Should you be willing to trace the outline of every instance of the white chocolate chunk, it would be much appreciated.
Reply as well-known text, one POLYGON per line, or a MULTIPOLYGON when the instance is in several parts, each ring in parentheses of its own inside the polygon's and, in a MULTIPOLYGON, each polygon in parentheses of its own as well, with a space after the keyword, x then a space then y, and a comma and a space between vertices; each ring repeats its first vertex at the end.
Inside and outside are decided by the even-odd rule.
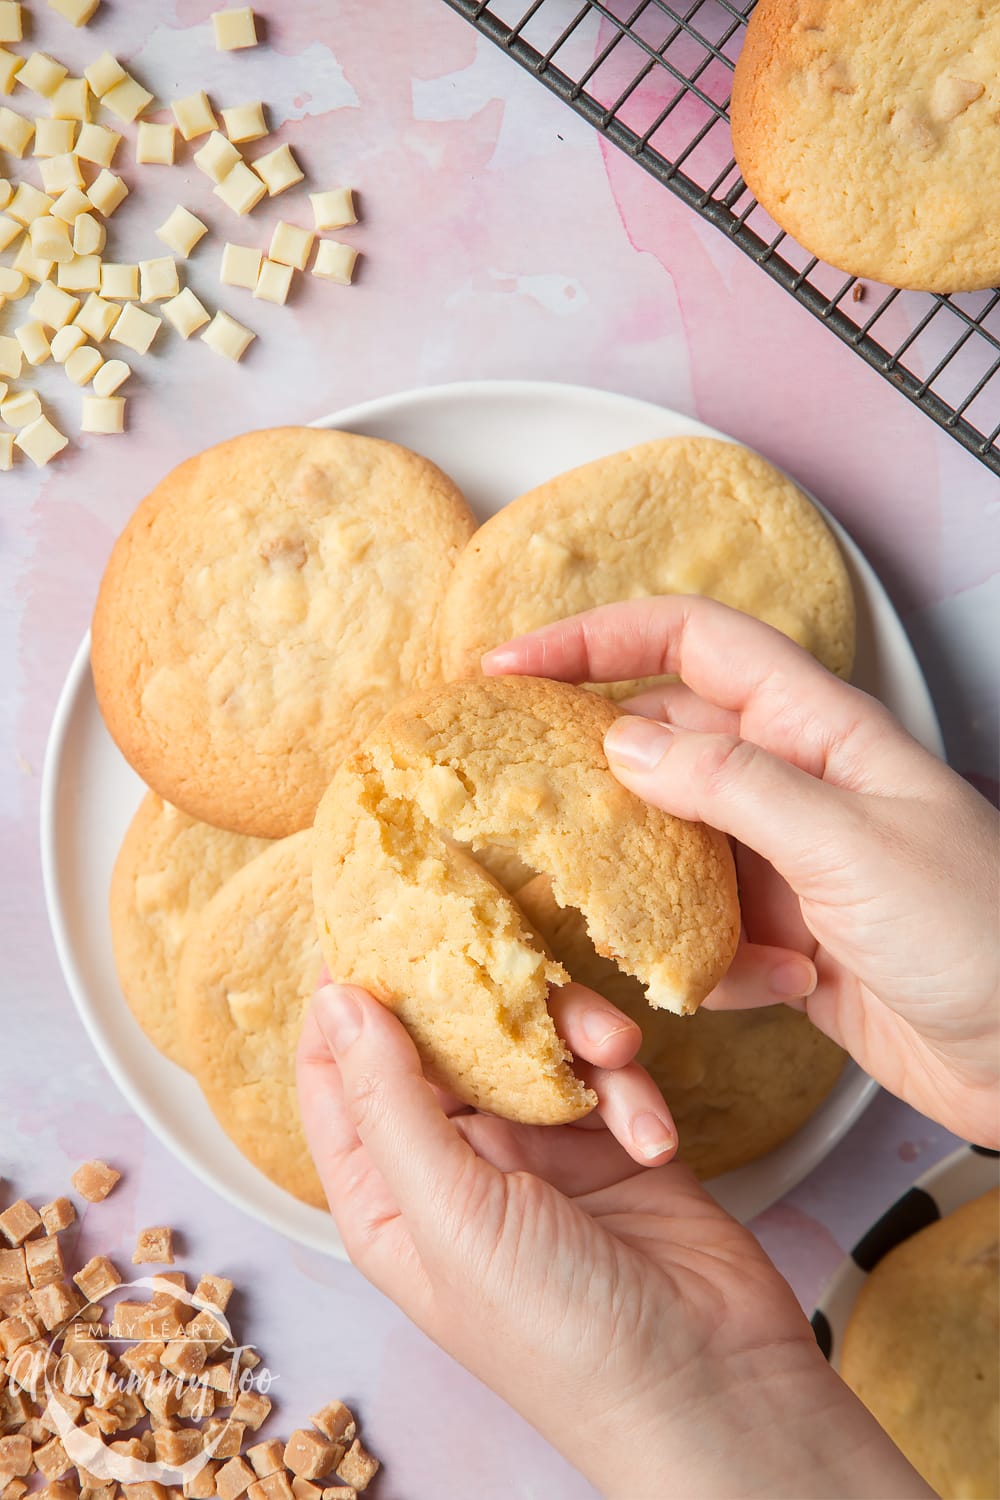
POLYGON ((13 433, 0 433, 0 471, 9 471, 13 466, 13 457, 14 437, 13 433))
POLYGON ((110 217, 128 194, 128 188, 122 179, 106 169, 103 169, 90 187, 87 195, 91 203, 105 218, 110 217))
POLYGON ((101 272, 101 283, 100 290, 102 297, 123 300, 136 300, 139 295, 139 269, 138 264, 103 262, 101 272))
POLYGON ((23 352, 19 343, 13 336, 0 335, 0 376, 18 379, 22 371, 23 358, 23 352))
POLYGON ((222 119, 226 133, 230 141, 238 144, 262 138, 268 134, 268 128, 264 114, 264 107, 262 101, 257 101, 222 110, 222 119))
POLYGON ((152 102, 154 96, 127 73, 125 77, 101 96, 101 104, 120 120, 129 123, 137 119, 152 102))
POLYGON ((240 160, 231 170, 221 182, 217 183, 213 190, 234 212, 241 216, 251 211, 267 192, 266 186, 252 169, 240 160))
POLYGON ((51 97, 51 113, 56 119, 83 122, 89 122, 90 118, 89 87, 85 78, 66 78, 56 89, 51 97))
POLYGON ((75 27, 86 25, 90 21, 100 5, 100 0, 48 0, 49 8, 57 12, 61 15, 75 27))
POLYGON ((102 397, 108 397, 120 388, 128 379, 132 373, 131 368, 125 361, 114 359, 105 362, 93 378, 93 388, 96 395, 102 397))
POLYGON ((13 110, 6 107, 0 107, 0 149, 15 157, 22 158, 33 137, 34 129, 32 122, 13 110))
POLYGON ((80 158, 106 168, 111 166, 116 150, 122 138, 120 134, 103 125, 88 123, 81 125, 75 149, 76 155, 80 158))
POLYGON ((81 213, 73 222, 73 244, 75 253, 79 255, 100 255, 106 247, 106 227, 90 213, 81 213))
POLYGON ((101 98, 114 87, 128 78, 126 70, 110 52, 106 51, 84 70, 84 76, 91 90, 97 98, 101 98))
POLYGON ((33 221, 29 232, 32 251, 37 257, 58 263, 67 262, 72 259, 73 253, 70 229, 67 223, 60 219, 50 216, 44 216, 33 221))
POLYGON ((236 165, 243 161, 239 152, 219 131, 213 131, 204 145, 192 156, 196 166, 216 184, 220 183, 236 165))
POLYGON ((207 95, 203 90, 174 102, 171 107, 179 130, 184 140, 188 141, 217 130, 218 122, 207 95))
POLYGON ((116 304, 103 300, 96 292, 88 296, 75 320, 75 326, 96 342, 102 342, 108 338, 120 314, 120 309, 116 304))
POLYGON ((56 157, 72 151, 77 125, 76 121, 43 117, 36 117, 34 123, 34 144, 33 155, 37 157, 56 157))
POLYGON ((22 28, 22 12, 19 0, 0 0, 0 42, 21 42, 23 33, 22 28))
POLYGON ((185 288, 174 297, 163 304, 162 313, 185 340, 210 321, 210 316, 198 298, 190 288, 185 288))
POLYGON ((314 214, 315 226, 317 230, 330 230, 349 226, 357 223, 356 211, 353 199, 353 189, 348 187, 328 190, 323 192, 309 194, 314 214))
POLYGON ((23 272, 12 267, 0 267, 0 296, 10 301, 17 300, 24 295, 28 289, 28 279, 23 272))
POLYGON ((8 214, 27 227, 36 219, 49 213, 53 205, 54 198, 23 181, 18 187, 8 207, 8 214))
POLYGON ((37 467, 43 467, 68 445, 68 439, 43 415, 20 432, 15 439, 15 443, 37 467))
POLYGON ((315 237, 312 231, 288 223, 280 220, 272 234, 268 255, 270 260, 303 271, 306 267, 315 237))
POLYGON ((80 300, 49 281, 41 285, 32 300, 31 307, 32 316, 45 327, 54 331, 63 328, 73 320, 80 308, 80 300))
POLYGON ((257 45, 255 18, 251 7, 217 12, 212 15, 216 49, 220 51, 241 49, 257 45))
POLYGON ((312 268, 312 275, 342 285, 347 285, 351 283, 358 253, 352 246, 332 240, 320 241, 312 268))
POLYGON ((4 48, 0 48, 0 93, 8 94, 12 93, 17 75, 23 66, 24 58, 17 54, 11 53, 4 48))
POLYGON ((23 391, 7 396, 0 404, 0 417, 9 426, 20 429, 29 425, 42 414, 41 400, 35 391, 23 391))
POLYGON ((63 65, 42 52, 35 52, 28 56, 18 75, 18 83, 45 98, 51 98, 58 87, 68 74, 68 69, 63 65))
POLYGON ((104 362, 100 352, 88 344, 84 344, 70 355, 65 364, 65 372, 68 379, 74 384, 81 386, 89 383, 99 371, 104 362))
POLYGON ((0 179, 0 209, 5 208, 10 202, 14 190, 12 185, 7 179, 0 179))
POLYGON ((183 258, 187 258, 201 238, 207 233, 207 226, 193 214, 183 206, 177 205, 172 211, 165 222, 155 232, 157 237, 183 258))
POLYGON ((175 158, 176 129, 174 125, 141 121, 138 127, 136 147, 136 161, 140 164, 151 164, 172 165, 175 158))
POLYGON ((86 343, 86 335, 83 329, 75 324, 61 327, 55 334, 51 341, 51 352, 53 360, 61 364, 65 364, 66 360, 78 349, 86 343))
POLYGON ((304 174, 296 161, 289 145, 283 144, 265 155, 256 159, 252 164, 254 170, 265 183, 270 196, 276 196, 304 179, 304 174))
POLYGON ((57 282, 60 288, 71 291, 94 293, 99 292, 101 281, 101 257, 97 254, 75 254, 70 262, 59 265, 57 272, 57 282))
POLYGON ((224 285, 245 288, 252 291, 256 286, 263 256, 261 251, 253 247, 232 244, 227 242, 224 246, 220 267, 219 280, 224 285))
POLYGON ((21 271, 30 279, 40 283, 48 280, 52 272, 53 262, 35 256, 31 248, 30 240, 26 235, 14 259, 13 264, 14 269, 21 271))
POLYGON ((25 360, 31 365, 36 367, 46 362, 52 353, 48 338, 41 322, 34 320, 23 324, 15 330, 15 336, 20 344, 25 360))
POLYGON ((0 214, 0 251, 6 249, 17 237, 23 230, 23 226, 4 214, 0 214))
POLYGON ((108 435, 124 432, 126 399, 118 396, 103 397, 93 396, 84 398, 82 411, 81 432, 108 435))
POLYGON ((45 191, 51 196, 56 197, 68 188, 73 187, 82 189, 86 183, 75 153, 65 154, 41 161, 39 169, 45 191))
POLYGON ((133 303, 127 303, 122 309, 111 333, 111 340, 121 344, 142 355, 147 352, 163 323, 160 318, 141 309, 133 303))
POLYGON ((247 348, 256 336, 253 332, 220 310, 199 337, 215 352, 235 362, 241 359, 247 348))
POLYGON ((50 213, 53 217, 61 220, 68 225, 72 225, 81 215, 87 214, 91 207, 90 202, 85 193, 78 187, 68 187, 59 196, 54 203, 50 213))
POLYGON ((148 302, 165 300, 177 296, 179 289, 179 283, 176 262, 172 257, 166 256, 139 262, 140 284, 139 298, 143 302, 148 302))
POLYGON ((262 263, 257 282, 253 294, 256 299, 265 300, 283 306, 287 300, 294 272, 293 268, 265 258, 262 263))

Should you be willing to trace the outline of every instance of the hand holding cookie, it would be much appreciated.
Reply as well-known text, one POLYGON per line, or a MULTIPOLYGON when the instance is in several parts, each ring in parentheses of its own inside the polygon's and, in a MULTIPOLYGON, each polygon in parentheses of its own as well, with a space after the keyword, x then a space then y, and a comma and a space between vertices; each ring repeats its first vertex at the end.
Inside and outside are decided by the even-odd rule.
MULTIPOLYGON (((544 628, 488 654, 483 667, 490 673, 541 673, 567 681, 610 680, 673 672, 681 679, 632 701, 633 715, 613 725, 604 743, 615 776, 646 801, 683 818, 701 819, 737 839, 743 922, 753 943, 793 950, 814 969, 797 1002, 819 1028, 843 1046, 888 1089, 971 1141, 997 1146, 997 964, 994 933, 996 815, 971 787, 912 740, 880 704, 833 676, 775 630, 708 599, 669 597, 606 606, 544 628)), ((774 1003, 776 985, 762 985, 759 971, 743 963, 726 978, 709 1005, 774 1003)))

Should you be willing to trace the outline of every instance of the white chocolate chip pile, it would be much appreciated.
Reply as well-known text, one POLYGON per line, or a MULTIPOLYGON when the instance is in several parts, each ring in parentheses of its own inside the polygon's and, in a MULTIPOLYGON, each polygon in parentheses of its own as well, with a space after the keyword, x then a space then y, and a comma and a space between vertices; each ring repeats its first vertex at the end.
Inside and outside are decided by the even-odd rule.
MULTIPOLYGON (((7 163, 0 181, 0 419, 11 431, 0 431, 0 470, 12 469, 18 451, 41 467, 69 444, 28 385, 33 370, 51 361, 61 365, 67 381, 81 389, 80 432, 96 435, 125 432, 127 397, 118 393, 132 375, 131 357, 147 354, 166 324, 185 340, 197 333, 211 351, 239 362, 256 333, 222 309, 208 308, 183 281, 183 265, 209 233, 208 226, 180 202, 152 233, 168 251, 131 264, 107 256, 109 222, 130 196, 130 188, 114 168, 129 126, 136 166, 157 170, 174 166, 189 144, 192 163, 209 178, 223 208, 242 218, 260 203, 301 185, 306 177, 287 142, 245 160, 242 149, 269 136, 266 106, 260 99, 217 109, 202 90, 171 101, 172 124, 143 119, 159 102, 108 50, 99 55, 75 78, 58 59, 40 51, 12 50, 24 41, 26 3, 0 0, 0 92, 14 101, 0 106, 0 150, 7 163)), ((226 241, 221 256, 220 284, 248 290, 257 299, 284 306, 298 276, 309 268, 313 277, 348 286, 358 254, 350 244, 319 236, 357 223, 351 187, 309 193, 312 226, 279 221, 267 251, 226 241)), ((212 15, 216 49, 233 52, 258 45, 255 12, 247 6, 212 15)), ((48 8, 78 28, 97 13, 101 0, 46 0, 48 8)))
MULTIPOLYGON (((285 1441, 253 1437, 271 1414, 270 1375, 253 1346, 236 1341, 225 1314, 234 1284, 224 1276, 202 1275, 190 1293, 183 1271, 155 1271, 127 1281, 108 1256, 94 1255, 72 1274, 65 1243, 75 1239, 76 1208, 68 1197, 59 1197, 37 1208, 22 1197, 0 1211, 0 1492, 5 1500, 21 1500, 30 1491, 42 1500, 165 1500, 169 1494, 204 1500, 357 1500, 381 1466, 360 1442, 356 1418, 343 1402, 330 1400, 285 1441)), ((138 1267, 175 1265, 173 1231, 165 1225, 140 1229, 131 1262, 138 1267)), ((87 1161, 71 1176, 72 1188, 88 1203, 100 1203, 114 1188, 121 1174, 101 1161, 87 1161)))

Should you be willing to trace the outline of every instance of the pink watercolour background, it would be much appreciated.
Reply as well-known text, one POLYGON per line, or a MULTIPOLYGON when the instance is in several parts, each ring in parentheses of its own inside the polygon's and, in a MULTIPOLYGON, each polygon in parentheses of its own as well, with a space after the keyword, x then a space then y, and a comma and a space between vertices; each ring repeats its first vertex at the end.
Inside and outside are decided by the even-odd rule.
MULTIPOLYGON (((303 421, 381 393, 446 381, 495 377, 551 378, 617 389, 690 412, 752 444, 796 475, 845 523, 881 574, 910 632, 934 691, 953 764, 994 795, 1000 486, 735 250, 455 17, 440 0, 309 0, 266 7, 268 53, 213 57, 206 26, 211 0, 106 0, 93 27, 75 34, 36 4, 33 43, 78 66, 108 45, 167 100, 204 85, 221 104, 264 94, 315 185, 356 184, 363 221, 350 236, 365 254, 357 284, 348 291, 306 281, 287 309, 269 308, 215 282, 221 236, 265 245, 277 217, 309 220, 302 191, 234 227, 184 154, 177 169, 148 169, 114 224, 119 259, 156 253, 150 232, 177 200, 204 214, 219 235, 195 252, 189 271, 194 289, 261 333, 241 367, 226 366, 199 344, 170 339, 138 369, 127 439, 85 439, 40 475, 23 466, 0 478, 0 816, 3 826, 0 944, 5 1009, 0 1074, 4 1113, 3 1175, 20 1191, 53 1196, 81 1155, 105 1155, 125 1170, 123 1191, 85 1218, 82 1246, 124 1252, 142 1223, 176 1222, 196 1264, 231 1275, 246 1289, 246 1327, 276 1371, 286 1430, 326 1393, 358 1398, 387 1469, 379 1495, 577 1500, 591 1491, 530 1429, 424 1339, 350 1268, 292 1245, 215 1199, 152 1139, 109 1084, 72 1011, 47 932, 37 855, 39 772, 51 713, 114 536, 141 495, 180 458, 247 427, 303 421)), ((844 1251, 892 1198, 955 1143, 947 1133, 884 1097, 813 1175, 753 1226, 808 1309, 844 1251)), ((65 385, 47 371, 40 385, 69 428, 75 419, 65 385)))

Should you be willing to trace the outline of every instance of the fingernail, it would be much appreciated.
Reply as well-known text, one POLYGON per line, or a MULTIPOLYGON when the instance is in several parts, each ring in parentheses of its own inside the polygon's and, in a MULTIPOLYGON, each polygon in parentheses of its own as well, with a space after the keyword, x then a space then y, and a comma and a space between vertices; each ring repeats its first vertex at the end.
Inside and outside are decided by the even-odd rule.
POLYGON ((676 1137, 663 1120, 651 1111, 643 1111, 632 1120, 631 1131, 632 1137, 642 1156, 648 1160, 652 1160, 673 1149, 676 1144, 676 1137))
POLYGON ((615 1036, 629 1032, 635 1024, 624 1020, 620 1015, 605 1009, 594 1007, 585 1012, 581 1019, 581 1026, 589 1042, 596 1046, 604 1045, 615 1036))
POLYGON ((328 984, 321 987, 314 996, 313 1007, 318 1026, 334 1054, 345 1052, 360 1034, 363 1018, 360 1005, 349 987, 333 984, 328 984))
POLYGON ((657 767, 664 756, 674 731, 664 724, 640 717, 624 717, 617 720, 605 734, 604 746, 609 762, 630 770, 645 772, 651 771, 657 767))
POLYGON ((498 647, 486 652, 481 658, 481 665, 484 669, 499 672, 507 671, 517 665, 517 653, 508 647, 498 647))
POLYGON ((768 981, 771 992, 781 999, 791 999, 804 998, 813 994, 817 986, 818 978, 814 964, 808 958, 802 957, 782 961, 771 970, 768 981))

